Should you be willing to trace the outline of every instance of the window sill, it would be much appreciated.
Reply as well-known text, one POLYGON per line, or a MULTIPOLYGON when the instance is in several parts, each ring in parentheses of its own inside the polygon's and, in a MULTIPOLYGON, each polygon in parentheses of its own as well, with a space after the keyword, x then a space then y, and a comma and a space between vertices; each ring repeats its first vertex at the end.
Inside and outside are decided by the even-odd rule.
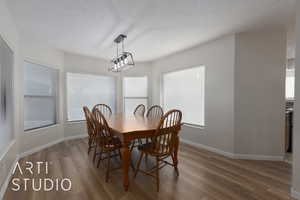
POLYGON ((40 127, 30 129, 24 130, 24 132, 25 134, 38 132, 41 131, 42 131, 46 129, 53 128, 60 126, 62 124, 57 123, 56 124, 52 124, 40 127))
POLYGON ((295 101, 295 98, 286 98, 286 101, 291 101, 289 102, 295 101))
POLYGON ((66 121, 66 124, 77 124, 84 123, 87 121, 85 120, 75 120, 73 121, 66 121))
POLYGON ((200 129, 203 130, 205 129, 205 126, 197 125, 196 124, 182 123, 182 125, 187 127, 200 129))

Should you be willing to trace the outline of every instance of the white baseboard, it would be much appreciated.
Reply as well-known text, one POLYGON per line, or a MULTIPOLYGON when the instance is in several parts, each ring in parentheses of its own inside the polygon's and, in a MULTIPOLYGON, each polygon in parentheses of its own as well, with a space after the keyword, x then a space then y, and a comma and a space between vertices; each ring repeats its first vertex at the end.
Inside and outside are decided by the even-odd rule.
POLYGON ((81 134, 83 135, 70 136, 62 138, 46 144, 41 146, 39 146, 30 150, 19 154, 19 158, 23 158, 24 157, 40 151, 47 148, 59 143, 61 143, 61 142, 75 139, 79 139, 84 138, 89 136, 85 134, 81 134))
POLYGON ((40 151, 54 145, 64 141, 64 138, 62 138, 51 142, 44 145, 39 146, 34 148, 30 150, 19 154, 19 158, 22 158, 28 156, 32 154, 40 151))
POLYGON ((14 141, 13 139, 5 149, 3 152, 0 156, 0 163, 1 161, 5 156, 11 148, 12 146, 16 144, 16 140, 14 138, 14 141))
POLYGON ((19 159, 18 155, 17 155, 15 160, 10 168, 9 172, 0 190, 0 200, 2 200, 3 199, 8 186, 10 181, 13 174, 13 171, 15 166, 19 159))
POLYGON ((201 144, 192 142, 188 140, 186 140, 180 139, 180 141, 184 143, 200 149, 204 149, 211 152, 217 153, 217 154, 225 156, 225 157, 234 158, 234 154, 232 153, 223 151, 216 148, 201 144))
POLYGON ((80 139, 88 137, 88 135, 86 134, 81 134, 83 135, 68 136, 64 138, 65 141, 70 140, 76 139, 80 139))
POLYGON ((299 199, 300 200, 300 192, 297 191, 292 188, 291 189, 291 196, 296 199, 299 199))
POLYGON ((235 154, 234 157, 236 159, 254 160, 258 160, 273 161, 284 161, 284 156, 271 156, 261 155, 245 154, 235 154))
POLYGON ((192 146, 200 149, 204 149, 208 151, 212 152, 228 157, 232 159, 237 159, 254 160, 258 160, 275 161, 282 161, 284 160, 284 156, 272 156, 260 155, 242 154, 238 154, 227 152, 224 151, 216 148, 201 144, 192 142, 190 141, 181 139, 180 141, 184 142, 182 143, 188 144, 192 146))
MULTIPOLYGON (((14 164, 18 161, 18 157, 16 154, 16 158, 12 165, 6 178, 2 184, 1 186, 0 184, 0 199, 3 199, 5 193, 12 174, 13 168, 16 165, 14 164)), ((15 138, 14 140, 9 143, 11 144, 9 144, 1 155, 0 158, 0 162, 4 159, 7 154, 16 143, 16 142, 15 138)))

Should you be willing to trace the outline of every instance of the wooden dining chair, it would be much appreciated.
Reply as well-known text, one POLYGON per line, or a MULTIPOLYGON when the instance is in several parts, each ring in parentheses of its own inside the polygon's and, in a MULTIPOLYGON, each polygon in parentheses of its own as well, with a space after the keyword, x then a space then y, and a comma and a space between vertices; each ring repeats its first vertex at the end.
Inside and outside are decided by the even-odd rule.
MULTIPOLYGON (((135 116, 140 116, 144 117, 145 109, 146 111, 145 105, 141 104, 140 104, 135 108, 134 113, 135 116)), ((130 151, 132 152, 132 150, 136 147, 137 147, 136 143, 141 144, 142 144, 142 140, 140 139, 136 140, 134 140, 131 145, 130 151)))
POLYGON ((112 114, 112 110, 111 109, 108 105, 104 104, 98 104, 94 106, 92 111, 94 114, 94 112, 97 108, 104 116, 105 118, 106 116, 106 119, 110 118, 112 114))
POLYGON ((151 106, 148 110, 146 114, 146 117, 149 118, 160 118, 158 119, 162 118, 163 114, 163 110, 161 106, 157 105, 153 105, 155 106, 151 106))
POLYGON ((165 166, 169 165, 173 166, 178 176, 179 174, 177 164, 177 157, 176 153, 178 149, 178 134, 181 128, 181 123, 182 115, 181 111, 177 110, 171 110, 164 115, 160 121, 158 126, 153 137, 150 142, 139 146, 138 149, 141 153, 140 157, 138 161, 134 177, 136 177, 139 172, 149 175, 155 178, 157 183, 157 191, 159 191, 159 186, 160 182, 159 177, 159 170, 165 166), (150 170, 146 171, 140 169, 140 165, 144 155, 148 155, 156 158, 156 165, 152 168, 150 170), (170 157, 172 158, 173 164, 165 160, 170 157))
POLYGON ((145 110, 145 105, 141 104, 137 106, 134 111, 134 115, 143 116, 144 116, 145 110))
POLYGON ((108 182, 110 172, 120 168, 122 167, 112 168, 111 167, 111 158, 114 157, 118 157, 122 160, 121 154, 120 150, 122 146, 120 140, 112 134, 111 130, 108 125, 104 115, 96 108, 94 111, 94 121, 96 129, 99 130, 97 134, 98 134, 96 138, 96 146, 94 155, 95 155, 99 154, 99 160, 98 158, 97 169, 99 166, 101 161, 107 159, 107 166, 106 172, 105 181, 108 182), (106 157, 101 158, 103 154, 106 154, 106 157))
POLYGON ((95 147, 96 146, 95 143, 95 139, 96 133, 95 124, 93 122, 93 113, 87 108, 89 107, 84 106, 83 109, 85 115, 87 128, 88 136, 88 154, 90 153, 91 149, 95 147))
MULTIPOLYGON (((154 106, 151 106, 148 110, 146 114, 146 117, 150 119, 161 119, 163 115, 163 110, 161 106, 157 105, 152 105, 154 106)), ((147 162, 148 158, 147 154, 145 157, 145 161, 147 162)), ((146 143, 148 143, 148 138, 145 139, 146 143)))

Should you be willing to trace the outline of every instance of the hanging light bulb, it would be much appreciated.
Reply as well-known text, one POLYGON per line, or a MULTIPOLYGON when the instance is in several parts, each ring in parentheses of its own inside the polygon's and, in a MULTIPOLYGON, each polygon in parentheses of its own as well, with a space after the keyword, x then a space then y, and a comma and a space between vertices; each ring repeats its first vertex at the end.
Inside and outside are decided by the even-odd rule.
POLYGON ((118 57, 118 63, 121 68, 122 66, 121 61, 118 57))
POLYGON ((127 66, 128 63, 128 59, 129 58, 125 57, 124 62, 127 66))
POLYGON ((125 64, 124 60, 121 58, 121 65, 124 66, 125 64))

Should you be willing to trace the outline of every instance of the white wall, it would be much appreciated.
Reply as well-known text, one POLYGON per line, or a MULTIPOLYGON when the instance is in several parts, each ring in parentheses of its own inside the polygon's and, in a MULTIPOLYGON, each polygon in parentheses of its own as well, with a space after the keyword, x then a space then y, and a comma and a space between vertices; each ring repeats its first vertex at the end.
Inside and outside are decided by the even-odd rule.
POLYGON ((226 152, 233 153, 234 125, 234 77, 235 37, 233 34, 214 41, 209 42, 200 46, 181 52, 153 62, 153 104, 160 104, 160 99, 161 77, 162 73, 201 65, 205 65, 206 69, 205 94, 205 128, 202 130, 198 128, 187 127, 183 127, 181 134, 182 139, 194 142, 195 143, 209 146, 226 152))
POLYGON ((300 199, 300 100, 299 102, 300 96, 300 1, 297 1, 297 8, 296 31, 296 58, 295 77, 296 75, 295 84, 295 99, 296 99, 294 107, 294 121, 293 140, 293 191, 293 195, 299 199, 300 199))
POLYGON ((235 90, 235 153, 242 154, 274 156, 282 157, 284 153, 283 146, 284 142, 285 112, 285 74, 286 52, 286 31, 283 30, 261 31, 243 33, 237 34, 236 41, 235 90))
POLYGON ((181 132, 182 139, 199 146, 206 147, 211 150, 215 150, 226 155, 242 158, 259 159, 283 159, 285 97, 284 93, 285 77, 286 43, 286 31, 278 30, 267 31, 261 30, 256 32, 244 33, 228 36, 207 43, 191 49, 180 52, 157 61, 153 62, 153 103, 158 105, 161 101, 161 78, 163 73, 200 65, 206 65, 205 98, 205 126, 203 130, 197 128, 184 126, 181 132))
MULTIPOLYGON (((135 67, 123 73, 113 73, 108 71, 109 62, 101 59, 68 53, 64 53, 64 75, 65 77, 67 72, 80 73, 92 74, 97 75, 104 75, 115 76, 117 79, 117 112, 123 112, 122 83, 122 76, 148 76, 150 81, 151 81, 151 69, 148 63, 136 63, 135 67)), ((65 137, 71 137, 86 134, 86 125, 84 121, 80 122, 67 122, 67 110, 66 85, 66 81, 64 81, 64 101, 65 105, 64 112, 65 114, 64 119, 65 123, 64 128, 64 133, 65 137)), ((151 90, 149 86, 149 94, 151 90)), ((148 84, 151 86, 151 82, 148 84)))
POLYGON ((10 47, 14 52, 15 57, 14 61, 13 78, 14 76, 13 85, 13 96, 14 101, 13 103, 14 125, 13 129, 14 139, 11 143, 7 145, 4 152, 0 152, 0 200, 4 189, 3 185, 7 175, 9 172, 13 163, 17 156, 18 149, 17 148, 17 133, 19 129, 19 121, 17 116, 19 116, 19 110, 17 106, 19 102, 18 96, 19 88, 19 76, 17 68, 19 63, 19 55, 18 46, 19 40, 16 28, 7 7, 5 0, 0 0, 0 34, 3 39, 7 42, 10 47))

